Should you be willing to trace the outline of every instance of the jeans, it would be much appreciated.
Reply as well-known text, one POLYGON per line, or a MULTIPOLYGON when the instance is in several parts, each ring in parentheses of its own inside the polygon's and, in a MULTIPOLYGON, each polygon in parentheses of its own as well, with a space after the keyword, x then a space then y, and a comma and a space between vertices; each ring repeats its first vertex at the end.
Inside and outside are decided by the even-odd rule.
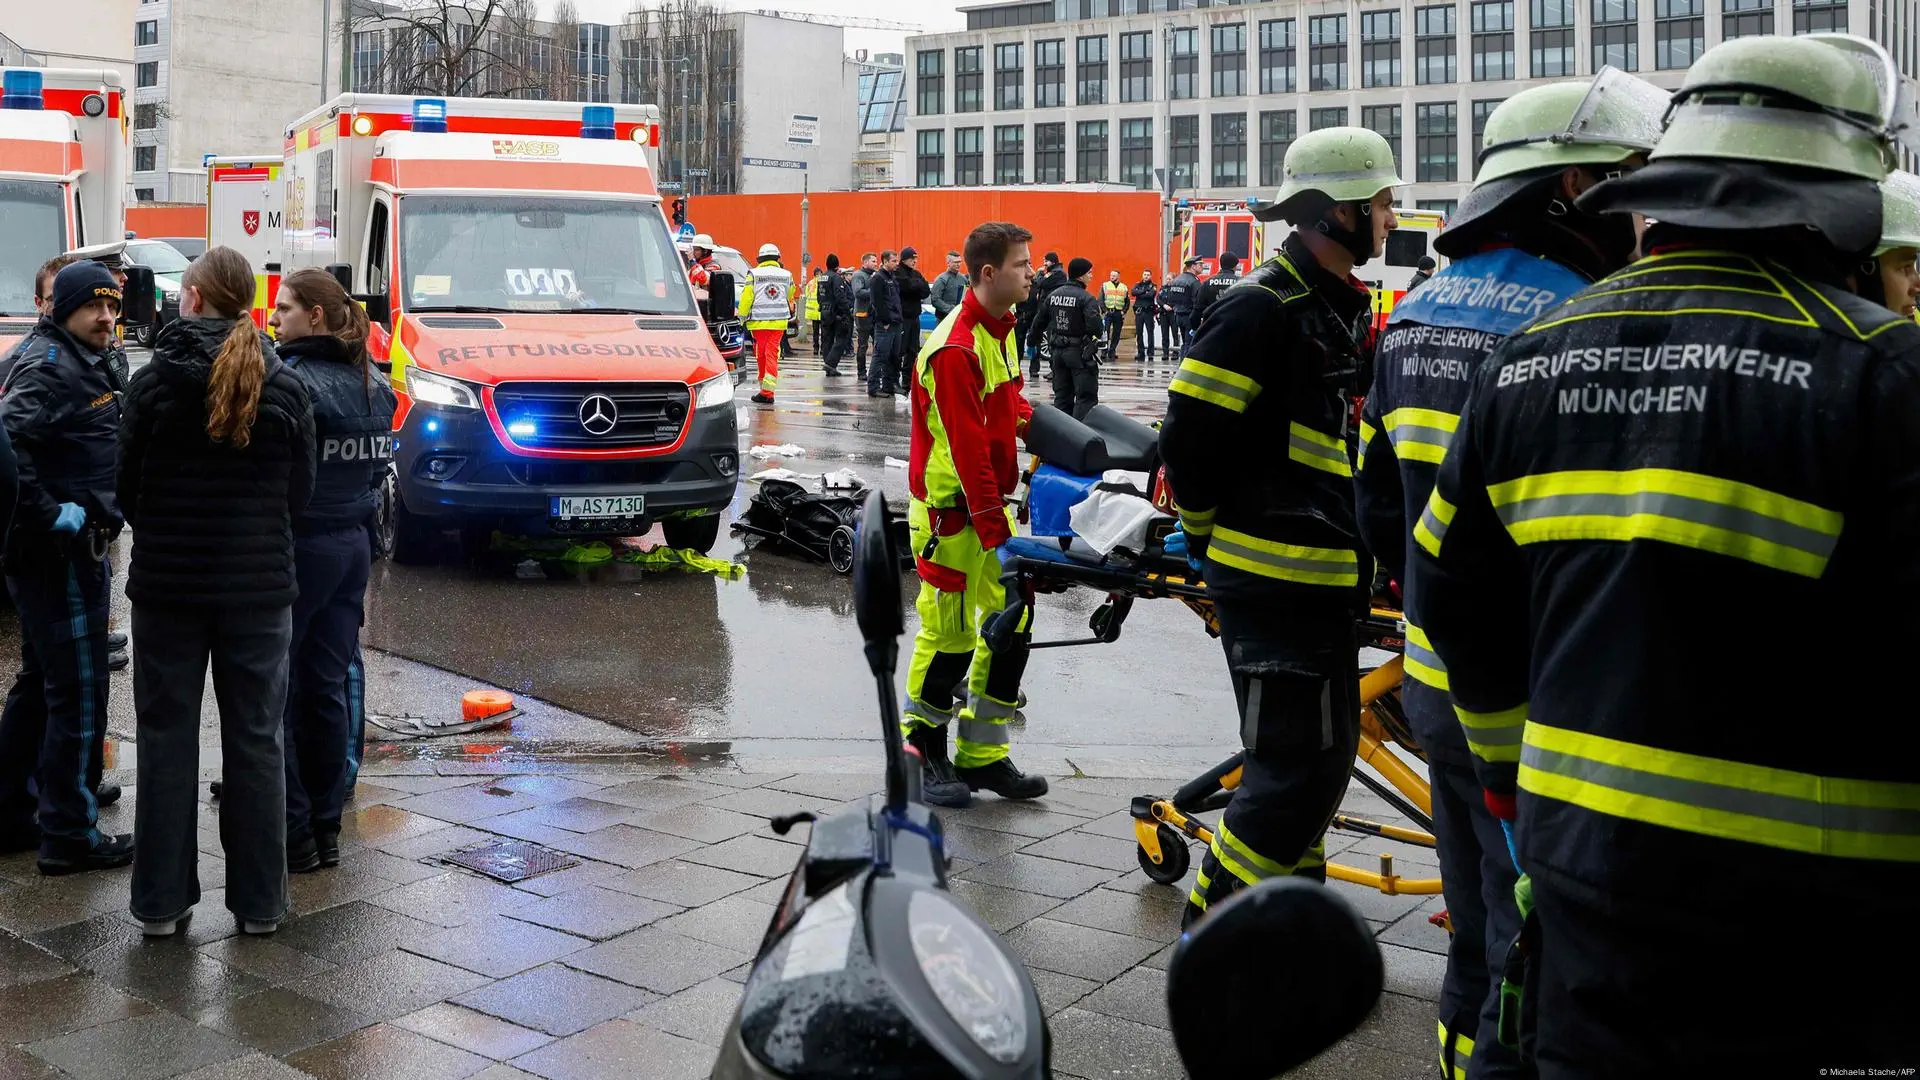
POLYGON ((6 583, 20 617, 22 664, 0 715, 0 825, 23 832, 38 818, 42 854, 55 856, 83 853, 100 843, 94 787, 99 776, 98 755, 107 718, 108 677, 106 635, 108 600, 106 566, 83 556, 71 558, 51 550, 9 561, 6 583))
POLYGON ((135 848, 130 911, 143 922, 181 918, 199 899, 197 831, 201 705, 210 661, 221 726, 223 788, 219 824, 226 869, 226 906, 242 921, 275 922, 287 914, 286 798, 282 740, 292 619, 291 607, 230 610, 136 605, 133 611, 135 701, 139 741, 135 848))
POLYGON ((874 334, 873 321, 871 315, 860 315, 855 317, 855 327, 857 374, 859 378, 866 379, 868 375, 868 357, 874 334))
POLYGON ((872 394, 896 392, 896 369, 895 358, 898 347, 899 328, 891 326, 877 328, 874 339, 874 353, 866 374, 868 392, 872 394))
POLYGON ((364 596, 370 572, 371 555, 364 528, 356 527, 297 539, 295 549, 299 595, 292 609, 289 682, 283 739, 286 786, 286 815, 288 843, 299 843, 317 832, 339 832, 352 734, 349 682, 364 612, 364 596))

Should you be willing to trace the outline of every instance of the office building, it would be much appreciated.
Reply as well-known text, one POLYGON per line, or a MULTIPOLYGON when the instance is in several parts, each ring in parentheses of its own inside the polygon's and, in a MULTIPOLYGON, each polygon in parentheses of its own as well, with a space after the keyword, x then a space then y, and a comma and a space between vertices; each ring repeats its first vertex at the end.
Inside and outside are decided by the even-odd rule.
POLYGON ((123 80, 130 77, 134 54, 133 15, 139 0, 88 0, 85 17, 77 17, 71 6, 16 0, 0 3, 0 66, 21 66, 108 69, 119 70, 123 80))
POLYGON ((908 111, 904 56, 897 53, 866 54, 864 50, 855 52, 855 61, 859 66, 856 115, 859 144, 854 163, 856 189, 903 185, 911 180, 904 136, 908 111))

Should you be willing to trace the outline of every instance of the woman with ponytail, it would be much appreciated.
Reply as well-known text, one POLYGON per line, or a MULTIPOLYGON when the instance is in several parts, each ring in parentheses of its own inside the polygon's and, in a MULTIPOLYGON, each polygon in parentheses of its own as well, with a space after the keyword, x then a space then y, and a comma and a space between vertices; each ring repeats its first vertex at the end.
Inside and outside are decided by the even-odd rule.
POLYGON ((294 519, 295 565, 299 594, 293 608, 289 690, 284 733, 288 869, 300 873, 337 865, 350 742, 349 670, 356 655, 371 561, 369 523, 378 509, 377 486, 392 456, 395 397, 386 378, 375 373, 366 352, 367 316, 331 274, 309 267, 283 278, 271 319, 281 357, 312 398, 318 458, 313 497, 294 519))
POLYGON ((150 362, 133 376, 123 408, 117 496, 135 538, 126 588, 133 610, 135 708, 139 743, 135 851, 131 909, 150 935, 173 934, 199 898, 197 835, 200 706, 210 663, 219 708, 223 773, 220 831, 226 864, 226 904, 246 933, 271 933, 288 911, 285 790, 281 739, 296 581, 292 520, 306 508, 315 480, 314 422, 308 393, 250 317, 256 277, 243 255, 217 246, 188 267, 182 282, 181 316, 161 331, 150 362))

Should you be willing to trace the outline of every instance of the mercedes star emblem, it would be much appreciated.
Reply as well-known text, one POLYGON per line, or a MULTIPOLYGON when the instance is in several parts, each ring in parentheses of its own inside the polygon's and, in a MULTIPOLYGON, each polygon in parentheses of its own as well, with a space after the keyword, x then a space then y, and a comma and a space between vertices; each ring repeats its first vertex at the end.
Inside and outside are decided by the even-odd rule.
POLYGON ((612 432, 616 425, 618 417, 617 405, 609 396, 602 394, 591 394, 583 400, 578 411, 578 417, 583 429, 589 434, 595 436, 604 436, 612 432))

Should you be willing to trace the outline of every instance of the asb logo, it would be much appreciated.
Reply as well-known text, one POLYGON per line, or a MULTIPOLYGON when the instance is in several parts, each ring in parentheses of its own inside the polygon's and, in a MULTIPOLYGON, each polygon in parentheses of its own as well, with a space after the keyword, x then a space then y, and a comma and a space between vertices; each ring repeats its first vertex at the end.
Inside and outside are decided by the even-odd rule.
POLYGON ((492 149, 495 156, 514 157, 552 158, 559 156, 560 148, 557 142, 546 140, 504 139, 493 139, 492 149))
POLYGON ((249 236, 253 236, 257 233, 260 223, 260 213, 256 210, 247 210, 242 213, 242 226, 245 233, 249 236))
POLYGON ((602 394, 593 394, 584 399, 578 409, 578 418, 583 429, 589 434, 595 436, 604 436, 613 431, 618 419, 618 411, 616 403, 609 396, 602 394))

